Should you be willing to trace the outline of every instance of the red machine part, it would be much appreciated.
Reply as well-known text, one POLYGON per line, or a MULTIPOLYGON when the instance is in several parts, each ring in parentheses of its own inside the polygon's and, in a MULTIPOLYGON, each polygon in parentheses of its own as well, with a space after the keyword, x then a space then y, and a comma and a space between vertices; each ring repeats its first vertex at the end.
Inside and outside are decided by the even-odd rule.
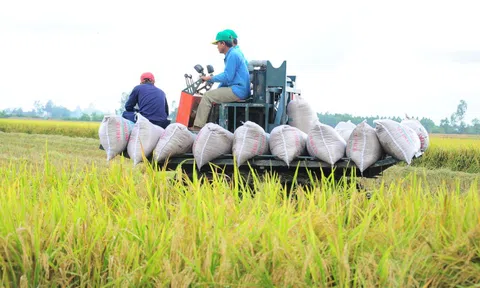
POLYGON ((200 102, 202 97, 199 95, 192 95, 186 92, 182 91, 179 104, 176 118, 175 122, 180 123, 188 127, 192 127, 195 119, 196 113, 197 108, 200 102))

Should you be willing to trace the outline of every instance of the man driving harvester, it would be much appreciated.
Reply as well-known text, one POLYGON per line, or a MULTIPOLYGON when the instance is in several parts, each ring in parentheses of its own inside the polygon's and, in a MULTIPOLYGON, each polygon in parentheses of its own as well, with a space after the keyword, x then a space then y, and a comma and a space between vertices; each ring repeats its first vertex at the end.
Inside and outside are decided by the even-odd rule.
POLYGON ((234 102, 240 100, 246 99, 250 93, 250 78, 248 68, 245 59, 238 49, 233 49, 232 37, 228 31, 222 31, 217 33, 215 41, 211 43, 217 46, 219 53, 225 54, 225 65, 224 72, 214 76, 201 76, 202 80, 220 84, 218 88, 207 91, 203 96, 199 104, 193 127, 189 127, 191 131, 199 131, 206 123, 213 102, 218 103, 234 102))

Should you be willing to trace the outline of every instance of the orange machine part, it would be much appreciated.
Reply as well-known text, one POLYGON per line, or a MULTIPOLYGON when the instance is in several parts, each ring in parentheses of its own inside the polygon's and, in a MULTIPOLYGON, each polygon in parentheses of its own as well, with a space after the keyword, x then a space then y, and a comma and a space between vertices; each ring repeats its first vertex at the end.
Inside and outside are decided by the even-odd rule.
POLYGON ((188 127, 192 127, 196 115, 196 111, 202 97, 198 95, 192 95, 186 92, 181 91, 181 95, 179 105, 175 122, 180 123, 188 127))

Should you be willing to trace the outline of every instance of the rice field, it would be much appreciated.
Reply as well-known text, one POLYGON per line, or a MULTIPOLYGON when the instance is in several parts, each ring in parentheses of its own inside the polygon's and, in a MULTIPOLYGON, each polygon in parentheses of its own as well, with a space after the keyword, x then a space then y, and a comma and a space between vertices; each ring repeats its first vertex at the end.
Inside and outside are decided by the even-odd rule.
POLYGON ((32 134, 61 135, 66 136, 77 137, 92 138, 97 139, 100 122, 88 122, 72 121, 50 120, 13 119, 7 119, 0 119, 0 132, 14 132, 32 134))
POLYGON ((107 164, 104 151, 99 150, 97 137, 82 136, 71 132, 84 124, 85 131, 96 130, 87 123, 76 123, 70 131, 69 122, 51 124, 67 131, 64 135, 44 135, 46 124, 35 130, 35 124, 16 132, 11 122, 0 120, 0 140, 0 287, 9 287, 267 287, 474 287, 480 283, 480 229, 479 172, 461 170, 479 165, 460 158, 466 150, 471 159, 478 159, 480 139, 432 137, 430 150, 411 167, 398 165, 387 170, 382 178, 371 180, 358 179, 365 188, 359 191, 353 183, 344 182, 336 183, 327 178, 318 181, 311 187, 298 187, 292 197, 274 176, 255 179, 253 188, 254 197, 248 186, 231 184, 222 174, 209 183, 199 179, 183 179, 181 174, 154 169, 142 163, 134 168, 129 159, 118 157, 107 164), (434 157, 449 156, 441 168, 430 167, 434 157))
POLYGON ((432 145, 421 159, 415 165, 433 169, 448 168, 454 171, 461 171, 471 173, 480 173, 480 137, 469 136, 471 137, 459 136, 453 137, 450 135, 439 135, 433 137, 432 145))

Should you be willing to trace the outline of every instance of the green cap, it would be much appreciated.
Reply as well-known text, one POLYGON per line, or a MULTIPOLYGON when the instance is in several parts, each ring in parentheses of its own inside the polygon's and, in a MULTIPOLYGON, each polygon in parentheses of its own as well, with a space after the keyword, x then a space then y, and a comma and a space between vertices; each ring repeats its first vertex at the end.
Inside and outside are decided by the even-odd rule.
POLYGON ((225 31, 220 31, 222 32, 218 32, 216 37, 215 41, 212 42, 212 44, 217 44, 217 42, 222 41, 232 41, 231 37, 229 33, 225 31))
POLYGON ((235 39, 239 37, 237 35, 233 30, 229 29, 225 29, 227 30, 223 30, 228 33, 229 33, 231 37, 235 39))

